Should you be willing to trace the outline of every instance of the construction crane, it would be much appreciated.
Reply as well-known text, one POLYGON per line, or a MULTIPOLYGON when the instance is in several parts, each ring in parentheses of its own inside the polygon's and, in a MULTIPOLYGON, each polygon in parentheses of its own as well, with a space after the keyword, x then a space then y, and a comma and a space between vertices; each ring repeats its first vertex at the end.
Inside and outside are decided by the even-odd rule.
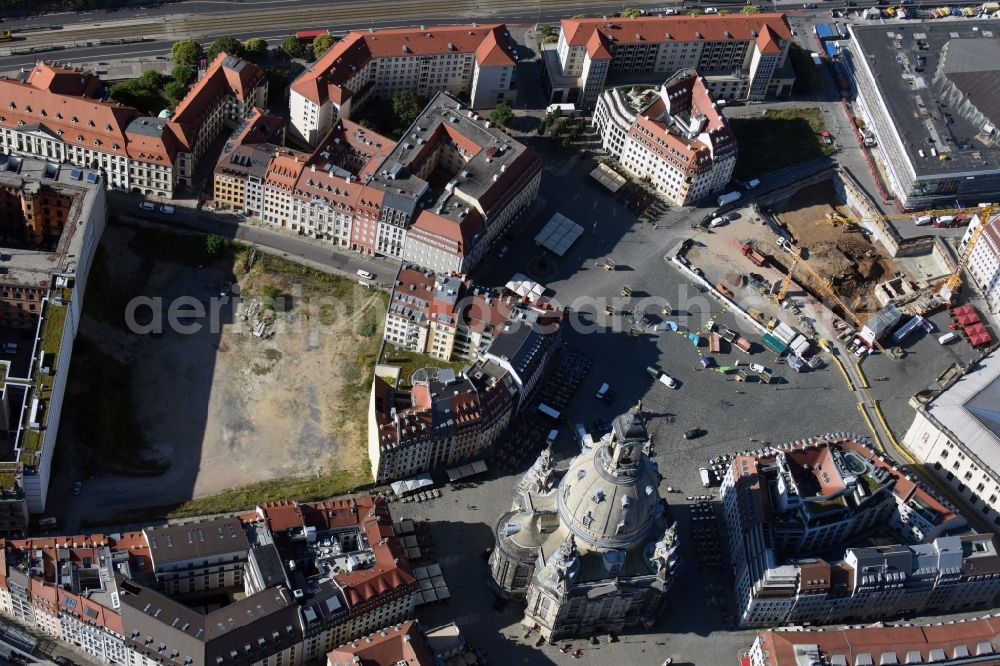
POLYGON ((946 282, 940 293, 943 294, 947 293, 950 301, 951 296, 962 283, 962 272, 966 267, 971 257, 972 252, 983 231, 993 215, 1000 210, 1000 206, 992 205, 977 208, 977 212, 980 222, 973 230, 963 250, 955 270, 946 282))

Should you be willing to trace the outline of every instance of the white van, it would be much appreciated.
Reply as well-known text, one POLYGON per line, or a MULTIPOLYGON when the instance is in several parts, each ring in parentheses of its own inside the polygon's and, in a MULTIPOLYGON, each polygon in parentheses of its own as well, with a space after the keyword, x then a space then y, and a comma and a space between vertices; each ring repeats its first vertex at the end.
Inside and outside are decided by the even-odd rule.
POLYGON ((948 344, 958 338, 958 335, 953 331, 945 334, 939 337, 938 340, 939 344, 944 345, 948 344))
POLYGON ((750 190, 755 188, 760 185, 760 180, 755 178, 753 179, 752 179, 746 183, 746 189, 750 190))
POLYGON ((924 226, 930 224, 933 220, 932 216, 928 216, 924 215, 926 216, 922 216, 914 218, 914 224, 917 226, 924 226))
POLYGON ((595 396, 599 400, 604 400, 610 391, 610 387, 608 383, 602 383, 595 396))
POLYGON ((714 218, 709 222, 708 227, 711 228, 715 228, 723 226, 728 222, 727 218, 720 216, 714 218))
POLYGON ((357 275, 363 279, 368 280, 374 280, 376 276, 372 273, 368 271, 359 268, 356 272, 357 275))

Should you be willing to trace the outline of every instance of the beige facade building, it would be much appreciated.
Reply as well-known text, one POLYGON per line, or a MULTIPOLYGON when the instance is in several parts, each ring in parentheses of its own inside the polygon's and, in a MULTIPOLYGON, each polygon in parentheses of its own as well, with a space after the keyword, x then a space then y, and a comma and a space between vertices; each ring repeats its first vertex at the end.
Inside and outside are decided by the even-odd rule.
POLYGON ((1000 355, 993 351, 929 396, 918 396, 910 401, 916 410, 913 422, 904 437, 903 444, 918 461, 950 487, 989 524, 1000 527, 1000 460, 997 453, 1000 449, 1000 355))
POLYGON ((585 109, 593 109, 602 91, 617 78, 628 78, 634 82, 637 75, 657 76, 662 80, 680 70, 695 69, 702 75, 712 96, 718 99, 760 100, 789 95, 794 77, 787 54, 791 39, 791 30, 783 13, 708 15, 693 17, 684 15, 628 18, 563 18, 557 45, 543 45, 544 84, 553 103, 572 102, 585 109))
POLYGON ((425 99, 441 91, 462 99, 473 109, 491 108, 500 102, 512 103, 517 95, 513 85, 516 66, 516 49, 504 24, 396 28, 351 32, 337 43, 293 82, 290 91, 291 131, 296 138, 312 146, 316 145, 339 120, 348 119, 363 106, 376 100, 390 100, 395 93, 408 90, 425 99))

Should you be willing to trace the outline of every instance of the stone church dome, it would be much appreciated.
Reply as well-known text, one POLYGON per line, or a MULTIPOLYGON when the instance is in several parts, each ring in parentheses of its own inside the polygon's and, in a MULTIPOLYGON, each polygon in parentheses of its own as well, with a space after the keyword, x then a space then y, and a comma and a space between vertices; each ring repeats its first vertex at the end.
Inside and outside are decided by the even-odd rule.
POLYGON ((557 506, 562 523, 575 537, 578 548, 585 551, 627 550, 645 539, 664 509, 658 490, 660 476, 644 450, 649 438, 645 428, 633 412, 615 418, 612 433, 575 458, 560 483, 557 493, 557 506))

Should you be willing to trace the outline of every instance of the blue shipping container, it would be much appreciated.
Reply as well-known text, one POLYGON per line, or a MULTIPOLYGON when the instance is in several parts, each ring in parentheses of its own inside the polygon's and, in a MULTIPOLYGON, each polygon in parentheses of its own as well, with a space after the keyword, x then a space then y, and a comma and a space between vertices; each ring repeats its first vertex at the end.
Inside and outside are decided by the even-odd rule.
POLYGON ((815 33, 820 40, 823 41, 835 38, 837 34, 834 29, 833 26, 827 23, 822 23, 815 26, 815 33))

